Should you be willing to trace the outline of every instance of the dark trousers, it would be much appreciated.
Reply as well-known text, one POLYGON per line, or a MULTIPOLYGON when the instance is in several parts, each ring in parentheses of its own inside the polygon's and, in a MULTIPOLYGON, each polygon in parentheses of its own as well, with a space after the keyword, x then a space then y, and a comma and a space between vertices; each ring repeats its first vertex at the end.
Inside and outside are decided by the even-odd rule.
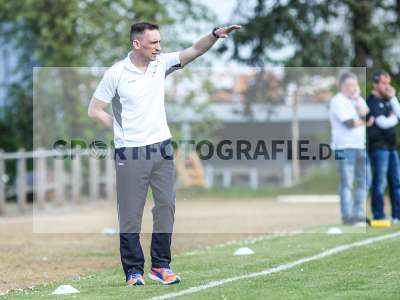
MULTIPOLYGON (((120 247, 121 261, 125 275, 136 273, 144 273, 144 266, 145 260, 140 241, 139 233, 120 233, 120 247)), ((170 250, 172 233, 153 233, 151 243, 151 257, 152 267, 161 268, 168 268, 171 261, 171 252, 170 250)))
POLYGON ((382 219, 386 218, 384 211, 384 194, 387 183, 389 180, 389 186, 392 218, 400 218, 400 169, 399 158, 396 150, 381 149, 371 152, 371 164, 373 173, 372 186, 371 188, 372 212, 375 219, 382 219))
POLYGON ((163 142, 141 147, 119 148, 115 150, 115 158, 118 212, 120 229, 120 250, 122 266, 126 276, 133 273, 143 273, 145 259, 140 242, 140 235, 143 212, 149 187, 151 188, 154 200, 153 215, 153 230, 151 246, 152 267, 168 268, 171 261, 171 239, 174 221, 175 205, 175 193, 174 189, 175 173, 173 158, 173 150, 171 142, 168 140, 163 142))

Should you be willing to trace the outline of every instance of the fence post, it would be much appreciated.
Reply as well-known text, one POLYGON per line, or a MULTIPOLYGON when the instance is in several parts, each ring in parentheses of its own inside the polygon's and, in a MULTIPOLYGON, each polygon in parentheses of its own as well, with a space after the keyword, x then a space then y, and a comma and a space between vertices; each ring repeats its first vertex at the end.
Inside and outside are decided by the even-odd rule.
POLYGON ((224 188, 228 188, 231 187, 232 176, 232 172, 231 170, 226 168, 226 169, 223 170, 223 183, 222 183, 224 188))
POLYGON ((5 162, 2 156, 3 154, 3 150, 0 150, 0 215, 5 214, 6 212, 5 204, 6 202, 5 183, 4 178, 5 180, 5 162))
POLYGON ((283 186, 285 187, 289 187, 293 186, 292 173, 292 165, 288 163, 285 163, 283 167, 283 175, 282 173, 283 179, 283 186))
POLYGON ((90 199, 91 201, 95 201, 98 199, 99 195, 99 187, 98 168, 98 163, 97 159, 89 154, 89 172, 90 172, 89 176, 90 180, 89 185, 90 195, 90 199))
POLYGON ((256 168, 252 168, 250 171, 250 185, 251 189, 255 190, 258 189, 259 183, 258 169, 256 168))
POLYGON ((43 207, 46 200, 46 192, 47 176, 46 161, 46 157, 42 151, 44 149, 40 148, 39 148, 37 152, 38 155, 36 165, 37 179, 35 180, 36 184, 37 192, 37 204, 39 208, 43 207))
POLYGON ((17 190, 17 203, 19 211, 23 212, 25 210, 26 206, 26 201, 27 183, 26 162, 26 160, 24 156, 24 149, 20 149, 18 152, 19 156, 18 155, 17 166, 17 182, 16 186, 17 190))
POLYGON ((112 153, 112 150, 109 150, 109 153, 106 158, 106 172, 105 176, 106 194, 106 199, 110 200, 114 200, 114 181, 115 177, 114 172, 114 161, 112 153))
POLYGON ((54 157, 54 163, 55 183, 55 203, 61 205, 64 203, 65 199, 65 192, 64 194, 65 189, 64 182, 65 182, 64 167, 64 160, 61 156, 58 156, 54 157))
POLYGON ((80 197, 82 181, 81 178, 82 178, 81 171, 81 155, 78 151, 74 156, 72 160, 72 199, 73 203, 76 203, 80 201, 80 197))
POLYGON ((208 189, 209 188, 214 186, 214 170, 213 166, 209 165, 206 165, 205 170, 207 185, 208 189))

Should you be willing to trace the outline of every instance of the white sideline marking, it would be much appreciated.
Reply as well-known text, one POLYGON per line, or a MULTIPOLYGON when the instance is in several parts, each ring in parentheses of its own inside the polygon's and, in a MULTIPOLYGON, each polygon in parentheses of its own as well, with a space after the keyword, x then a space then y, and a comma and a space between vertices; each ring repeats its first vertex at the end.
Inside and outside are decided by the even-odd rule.
POLYGON ((339 201, 339 196, 337 195, 286 195, 284 196, 278 196, 277 199, 279 202, 286 203, 300 204, 303 203, 338 203, 339 201))
POLYGON ((170 299, 190 294, 196 293, 200 291, 236 281, 243 279, 247 279, 271 274, 290 269, 300 265, 308 262, 317 260, 343 252, 352 248, 359 247, 367 245, 384 240, 392 239, 400 236, 400 232, 395 232, 397 233, 393 233, 381 236, 370 238, 352 243, 339 246, 332 248, 315 255, 306 257, 289 263, 279 265, 275 267, 258 272, 243 275, 214 281, 212 281, 206 284, 193 287, 177 292, 165 294, 157 297, 150 298, 150 300, 155 300, 170 299))

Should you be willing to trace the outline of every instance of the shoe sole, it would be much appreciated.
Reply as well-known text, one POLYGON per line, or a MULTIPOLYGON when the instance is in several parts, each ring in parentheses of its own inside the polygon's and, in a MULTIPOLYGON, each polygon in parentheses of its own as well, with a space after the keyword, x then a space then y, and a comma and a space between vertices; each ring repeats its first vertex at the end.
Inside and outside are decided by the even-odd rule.
POLYGON ((177 277, 176 280, 172 281, 165 281, 161 279, 157 276, 153 275, 149 273, 148 276, 148 278, 154 281, 160 282, 161 283, 165 285, 168 285, 180 283, 180 279, 181 278, 177 277))
POLYGON ((144 281, 136 281, 135 283, 131 284, 127 284, 127 286, 144 286, 145 285, 144 281))

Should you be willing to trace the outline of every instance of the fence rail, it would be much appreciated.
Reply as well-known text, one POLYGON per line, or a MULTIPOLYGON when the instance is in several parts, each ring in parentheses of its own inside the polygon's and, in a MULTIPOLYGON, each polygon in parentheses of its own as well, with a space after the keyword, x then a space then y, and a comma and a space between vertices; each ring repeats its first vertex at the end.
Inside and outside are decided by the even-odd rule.
POLYGON ((91 201, 96 201, 100 199, 106 199, 111 200, 115 198, 115 182, 114 169, 113 165, 114 161, 110 152, 101 154, 105 155, 98 159, 87 150, 81 150, 77 149, 64 151, 39 149, 35 151, 25 151, 23 149, 14 153, 5 153, 0 150, 0 214, 6 214, 6 201, 8 196, 15 197, 19 212, 23 212, 27 210, 29 195, 33 198, 37 207, 42 208, 51 203, 60 206, 68 202, 77 203, 81 202, 85 195, 91 201), (16 174, 12 184, 7 183, 8 174, 7 165, 10 162, 15 164, 16 174), (32 160, 33 168, 32 172, 27 170, 28 160, 32 160), (88 165, 83 164, 84 159, 88 160, 88 165), (88 177, 83 174, 88 172, 88 177), (84 188, 87 184, 88 188, 84 188), (68 200, 66 195, 69 195, 68 200))
MULTIPOLYGON (((114 160, 112 156, 112 151, 103 152, 101 159, 96 158, 96 153, 89 150, 73 149, 64 151, 39 149, 35 151, 26 151, 22 150, 14 153, 5 153, 0 150, 0 214, 6 214, 6 199, 15 196, 18 211, 23 212, 27 211, 29 196, 37 208, 43 208, 49 205, 61 206, 68 203, 73 204, 103 200, 112 200, 116 198, 114 160), (15 177, 12 183, 7 182, 7 174, 11 173, 9 168, 11 162, 15 169, 15 177), (28 171, 28 164, 33 167, 33 171, 28 171)), ((218 167, 206 164, 204 175, 208 187, 219 186, 226 188, 236 185, 238 176, 245 177, 244 185, 252 189, 258 189, 263 184, 261 178, 266 175, 255 167, 238 167, 232 166, 218 167)), ((283 186, 288 186, 292 185, 290 165, 284 164, 283 170, 269 170, 275 174, 281 174, 283 186)), ((181 180, 178 178, 178 187, 181 180)))

